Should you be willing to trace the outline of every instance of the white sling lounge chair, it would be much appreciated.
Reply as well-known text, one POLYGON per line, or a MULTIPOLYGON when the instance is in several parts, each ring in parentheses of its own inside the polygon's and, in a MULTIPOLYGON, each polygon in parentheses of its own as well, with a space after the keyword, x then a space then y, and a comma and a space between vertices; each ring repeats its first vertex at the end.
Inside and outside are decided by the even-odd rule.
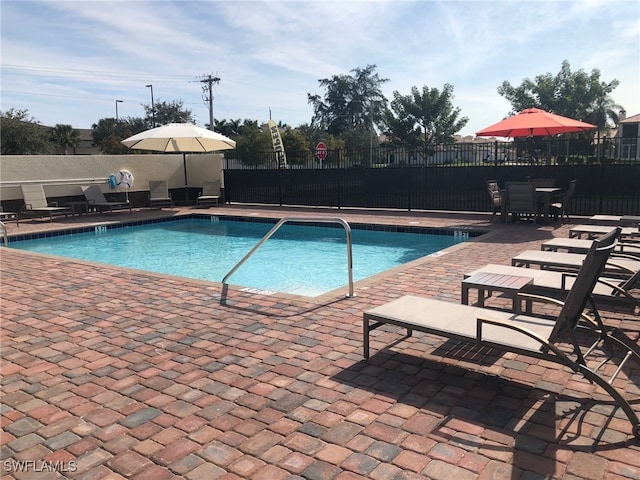
MULTIPOLYGON (((567 291, 571 289, 575 281, 576 273, 524 268, 497 264, 488 264, 464 275, 466 278, 481 273, 485 273, 501 275, 510 275, 531 278, 532 282, 522 291, 547 294, 555 296, 566 295, 567 291)), ((640 269, 627 279, 613 278, 604 276, 599 278, 592 292, 594 299, 621 306, 625 305, 634 310, 640 307, 640 297, 636 296, 633 291, 640 283, 640 269)))
MULTIPOLYGON (((582 238, 583 234, 587 238, 593 238, 607 233, 613 227, 605 225, 577 225, 569 228, 569 238, 582 238)), ((640 225, 635 225, 637 226, 622 227, 620 235, 620 238, 640 238, 640 225)))
MULTIPOLYGON (((438 336, 469 342, 499 350, 542 359, 565 366, 601 387, 615 400, 616 405, 622 409, 631 423, 634 436, 640 439, 640 420, 631 405, 613 385, 614 379, 622 370, 624 363, 632 357, 640 363, 640 347, 620 331, 604 326, 593 305, 597 316, 591 318, 584 313, 592 291, 615 244, 615 230, 594 243, 587 255, 568 294, 557 318, 553 319, 494 310, 447 302, 436 299, 407 295, 363 313, 363 356, 368 359, 370 352, 370 334, 372 330, 387 324, 406 328, 408 337, 415 330, 438 336), (614 347, 623 350, 621 365, 614 366, 612 378, 605 378, 602 374, 606 369, 592 366, 591 354, 597 351, 608 351, 614 347), (584 330, 595 338, 593 345, 587 349, 581 345, 575 333, 584 330), (572 353, 567 353, 566 349, 559 347, 560 343, 572 345, 572 353)), ((611 355, 606 362, 614 362, 620 357, 611 355)), ((527 295, 539 301, 543 297, 527 295)))
POLYGON ((203 182, 203 188, 196 200, 196 203, 198 206, 209 207, 213 205, 218 206, 220 194, 221 185, 219 181, 215 181, 211 182, 203 182))
MULTIPOLYGON (((579 270, 585 258, 584 254, 549 251, 533 250, 526 250, 512 258, 512 265, 522 267, 538 266, 542 269, 565 271, 575 271, 579 270)), ((626 278, 640 270, 640 258, 620 252, 614 252, 609 258, 605 266, 605 271, 607 275, 614 276, 618 278, 626 278)))
POLYGON ((173 201, 171 195, 168 190, 167 182, 162 180, 160 181, 149 181, 150 194, 149 197, 150 207, 153 208, 157 207, 160 208, 165 207, 169 207, 173 206, 173 201))
POLYGON ((108 201, 100 189, 97 185, 91 185, 89 186, 82 186, 81 188, 90 208, 98 210, 101 212, 108 208, 111 213, 115 209, 123 209, 128 208, 131 215, 132 212, 131 206, 130 202, 114 202, 108 201))
POLYGON ((40 184, 27 184, 21 185, 21 189, 24 201, 24 208, 19 215, 20 217, 29 216, 31 217, 36 216, 42 217, 48 215, 51 222, 54 215, 59 215, 64 214, 66 218, 72 212, 70 208, 58 206, 57 203, 49 203, 46 197, 43 186, 40 184))

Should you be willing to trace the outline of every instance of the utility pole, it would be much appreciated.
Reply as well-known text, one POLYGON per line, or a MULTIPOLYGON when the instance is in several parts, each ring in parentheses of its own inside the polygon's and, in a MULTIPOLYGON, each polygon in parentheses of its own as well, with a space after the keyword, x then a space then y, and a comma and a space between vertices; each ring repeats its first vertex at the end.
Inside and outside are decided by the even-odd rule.
POLYGON ((151 84, 147 84, 146 87, 151 89, 151 106, 153 123, 152 128, 156 128, 155 113, 154 99, 153 92, 153 85, 151 84))
POLYGON ((200 80, 200 82, 207 85, 203 88, 205 92, 208 92, 209 110, 209 130, 214 131, 213 118, 213 98, 212 85, 215 83, 219 83, 220 79, 219 77, 213 77, 209 74, 207 77, 200 80))

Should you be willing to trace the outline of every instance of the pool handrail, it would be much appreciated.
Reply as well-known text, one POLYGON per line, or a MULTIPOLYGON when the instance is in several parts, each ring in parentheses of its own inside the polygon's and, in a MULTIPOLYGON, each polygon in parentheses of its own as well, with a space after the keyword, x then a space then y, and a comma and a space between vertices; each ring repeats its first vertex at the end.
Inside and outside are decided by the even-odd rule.
POLYGON ((6 226, 4 223, 5 222, 0 221, 0 229, 2 229, 3 233, 3 238, 5 246, 8 246, 9 243, 8 238, 8 234, 6 226))
POLYGON ((222 283, 226 284, 229 277, 265 242, 284 224, 290 221, 312 223, 337 223, 343 226, 346 232, 347 246, 348 278, 348 282, 349 292, 347 297, 354 297, 353 276, 352 251, 352 237, 350 225, 344 219, 340 218, 314 217, 285 217, 278 221, 274 226, 222 279, 222 283))

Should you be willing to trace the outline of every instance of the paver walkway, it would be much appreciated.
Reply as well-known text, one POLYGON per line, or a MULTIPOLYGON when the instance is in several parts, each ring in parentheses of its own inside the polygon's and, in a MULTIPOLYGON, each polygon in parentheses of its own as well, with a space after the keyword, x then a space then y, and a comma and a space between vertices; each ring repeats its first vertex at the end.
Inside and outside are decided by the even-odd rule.
MULTIPOLYGON (((422 334, 406 339, 393 330, 375 331, 371 359, 363 360, 361 334, 362 311, 410 292, 459 303, 462 275, 489 262, 509 264, 511 257, 554 236, 567 236, 567 226, 487 223, 489 215, 468 215, 222 206, 209 213, 274 217, 298 215, 340 216, 352 222, 486 229, 492 233, 357 284, 355 299, 332 293, 315 299, 285 295, 258 295, 237 287, 104 266, 1 248, 1 426, 2 478, 147 479, 381 479, 640 479, 640 445, 632 436, 629 423, 619 411, 612 417, 610 401, 588 402, 595 388, 581 377, 555 365, 513 355, 502 355, 422 334)), ((11 234, 133 217, 123 212, 51 222, 29 221, 8 227, 11 234)), ((640 399, 640 365, 626 367, 616 384, 631 398, 640 399)), ((639 317, 622 311, 606 311, 607 320, 637 333, 639 317)), ((135 211, 133 218, 178 214, 180 211, 135 211)), ((488 303, 509 305, 510 300, 491 297, 488 303)))

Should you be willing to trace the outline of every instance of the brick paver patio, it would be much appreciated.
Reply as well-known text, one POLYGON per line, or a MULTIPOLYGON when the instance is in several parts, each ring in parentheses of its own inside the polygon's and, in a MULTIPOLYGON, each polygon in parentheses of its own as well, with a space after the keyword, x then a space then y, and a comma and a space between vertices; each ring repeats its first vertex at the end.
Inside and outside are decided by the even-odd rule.
MULTIPOLYGON (((371 359, 362 359, 362 311, 410 292, 459 303, 462 274, 490 262, 508 264, 514 255, 554 236, 567 236, 568 226, 488 223, 489 215, 277 208, 223 206, 206 212, 279 218, 292 215, 339 216, 353 222, 484 229, 491 233, 355 285, 356 298, 344 298, 344 291, 315 298, 251 293, 238 287, 136 271, 0 248, 1 274, 2 478, 147 479, 315 479, 320 480, 395 479, 640 479, 640 443, 632 437, 630 423, 603 392, 566 368, 517 355, 501 354, 422 334, 405 339, 401 332, 388 329, 374 332, 371 359)), ((93 222, 192 213, 193 209, 127 212, 7 225, 10 234, 60 228, 93 222)), ((629 364, 615 383, 639 407, 640 365, 629 364)), ((613 309, 604 311, 606 320, 638 333, 638 315, 613 309)), ((509 305, 509 300, 494 296, 487 303, 509 305)))

